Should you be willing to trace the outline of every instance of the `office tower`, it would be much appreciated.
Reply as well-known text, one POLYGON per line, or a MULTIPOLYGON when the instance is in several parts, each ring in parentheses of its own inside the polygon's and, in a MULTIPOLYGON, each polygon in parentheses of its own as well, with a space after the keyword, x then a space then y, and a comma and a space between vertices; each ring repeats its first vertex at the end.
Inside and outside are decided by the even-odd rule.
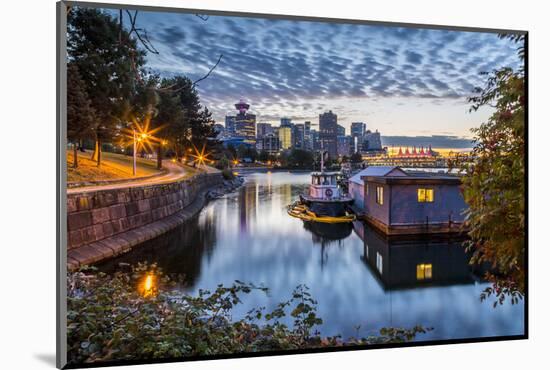
POLYGON ((337 158, 337 140, 338 132, 337 115, 330 111, 319 115, 319 135, 320 145, 323 150, 327 151, 330 158, 337 158))

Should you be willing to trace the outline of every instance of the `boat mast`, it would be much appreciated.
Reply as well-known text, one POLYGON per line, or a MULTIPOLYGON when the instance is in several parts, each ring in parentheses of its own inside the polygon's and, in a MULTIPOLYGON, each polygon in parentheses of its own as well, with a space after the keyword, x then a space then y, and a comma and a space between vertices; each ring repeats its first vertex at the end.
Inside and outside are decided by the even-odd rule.
POLYGON ((321 151, 320 149, 321 157, 321 171, 319 172, 323 173, 324 171, 324 153, 323 146, 323 142, 321 139, 321 151))

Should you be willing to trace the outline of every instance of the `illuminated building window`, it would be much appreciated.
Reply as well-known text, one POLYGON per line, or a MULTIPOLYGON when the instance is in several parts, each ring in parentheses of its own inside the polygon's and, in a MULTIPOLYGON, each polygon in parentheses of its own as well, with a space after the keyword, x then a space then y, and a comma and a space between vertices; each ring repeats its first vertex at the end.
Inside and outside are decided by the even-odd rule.
POLYGON ((376 264, 377 268, 381 275, 383 272, 383 258, 379 252, 377 252, 376 259, 376 264))
POLYGON ((377 186, 376 191, 377 191, 376 196, 376 203, 380 204, 378 205, 383 205, 383 187, 381 186, 377 186))
POLYGON ((417 280, 422 280, 431 279, 432 277, 432 264, 418 264, 416 270, 416 274, 417 280))
POLYGON ((418 202, 433 202, 434 200, 434 189, 431 189, 419 188, 417 192, 418 200, 418 202))

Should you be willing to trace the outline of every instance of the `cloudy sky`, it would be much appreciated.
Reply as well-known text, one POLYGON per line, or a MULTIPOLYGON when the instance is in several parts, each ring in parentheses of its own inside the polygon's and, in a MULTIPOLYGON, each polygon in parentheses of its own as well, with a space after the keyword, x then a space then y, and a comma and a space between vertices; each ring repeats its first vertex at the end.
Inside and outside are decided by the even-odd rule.
POLYGON ((381 131, 386 145, 430 144, 432 134, 439 143, 433 147, 463 147, 468 145, 471 134, 469 130, 488 117, 490 110, 469 113, 467 100, 475 86, 481 86, 485 79, 478 73, 506 66, 518 67, 516 45, 507 40, 499 40, 496 34, 363 25, 216 16, 211 16, 205 21, 194 15, 169 13, 139 12, 137 25, 146 29, 159 54, 147 56, 148 66, 162 75, 185 74, 194 80, 203 76, 222 54, 223 58, 211 76, 198 85, 201 101, 212 111, 216 121, 223 123, 225 114, 234 114, 233 104, 242 98, 251 103, 251 112, 258 114, 258 121, 278 124, 281 117, 291 117, 295 123, 307 120, 318 123, 318 114, 330 110, 338 114, 338 121, 349 132, 350 122, 365 121, 369 129, 381 131), (405 137, 418 136, 416 142, 405 137))

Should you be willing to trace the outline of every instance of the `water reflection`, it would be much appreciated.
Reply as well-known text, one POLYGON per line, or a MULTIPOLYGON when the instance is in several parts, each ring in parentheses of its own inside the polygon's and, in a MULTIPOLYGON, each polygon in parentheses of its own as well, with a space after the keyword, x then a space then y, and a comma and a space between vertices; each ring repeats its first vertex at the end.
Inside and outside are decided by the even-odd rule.
POLYGON ((189 223, 99 267, 105 271, 113 271, 119 262, 135 263, 141 261, 155 262, 165 271, 184 275, 187 283, 184 291, 195 295, 199 289, 214 289, 219 284, 229 285, 236 280, 266 285, 270 290, 269 295, 252 293, 243 299, 243 305, 233 313, 235 317, 242 317, 251 308, 264 306, 268 311, 274 309, 277 303, 287 300, 295 287, 300 284, 309 285, 312 294, 319 303, 318 316, 323 318, 322 335, 364 336, 376 333, 380 328, 389 326, 410 327, 421 325, 436 329, 419 339, 446 339, 523 334, 523 304, 514 306, 508 305, 494 309, 487 303, 480 304, 479 294, 487 285, 479 280, 467 264, 467 258, 457 241, 431 239, 427 241, 386 239, 360 223, 335 229, 322 225, 305 223, 286 214, 286 206, 305 190, 310 180, 309 174, 281 173, 248 174, 244 187, 211 203, 189 223), (358 324, 362 330, 356 332, 358 324))
POLYGON ((361 223, 355 223, 354 227, 362 237, 364 244, 363 254, 361 258, 379 280, 384 289, 397 289, 432 286, 438 286, 464 284, 472 284, 480 281, 480 272, 473 269, 468 263, 470 256, 464 252, 463 239, 453 239, 442 237, 407 239, 393 237, 389 238, 380 234, 373 229, 361 223))

